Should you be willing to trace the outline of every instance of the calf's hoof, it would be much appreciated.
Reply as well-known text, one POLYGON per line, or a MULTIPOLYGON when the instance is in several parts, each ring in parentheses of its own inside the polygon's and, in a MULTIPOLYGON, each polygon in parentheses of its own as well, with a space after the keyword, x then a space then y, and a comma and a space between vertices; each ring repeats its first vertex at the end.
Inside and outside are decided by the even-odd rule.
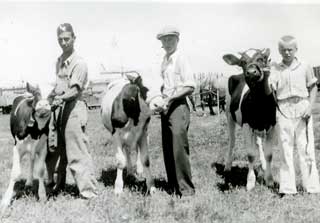
POLYGON ((265 179, 266 186, 269 188, 273 188, 274 187, 274 183, 273 178, 270 174, 270 176, 266 176, 265 179))
POLYGON ((154 195, 156 192, 156 188, 153 186, 151 186, 150 191, 149 189, 150 195, 154 195))
POLYGON ((255 187, 256 177, 253 171, 249 171, 247 178, 247 182, 246 187, 247 191, 250 191, 255 187))
POLYGON ((10 204, 10 199, 4 199, 1 201, 0 208, 0 216, 3 216, 4 213, 7 208, 10 204))
POLYGON ((135 173, 134 177, 135 177, 137 181, 141 182, 145 180, 145 178, 142 173, 135 173))
POLYGON ((143 166, 141 165, 137 165, 136 171, 137 175, 140 175, 140 177, 143 173, 143 166))
POLYGON ((120 195, 123 193, 123 189, 121 188, 115 187, 114 191, 115 195, 119 196, 120 195))
POLYGON ((38 197, 40 202, 43 202, 47 200, 47 196, 46 193, 40 192, 42 193, 38 193, 38 197))
POLYGON ((224 172, 230 172, 232 167, 232 163, 225 163, 224 172))
POLYGON ((266 169, 266 161, 261 161, 261 167, 264 172, 266 169))

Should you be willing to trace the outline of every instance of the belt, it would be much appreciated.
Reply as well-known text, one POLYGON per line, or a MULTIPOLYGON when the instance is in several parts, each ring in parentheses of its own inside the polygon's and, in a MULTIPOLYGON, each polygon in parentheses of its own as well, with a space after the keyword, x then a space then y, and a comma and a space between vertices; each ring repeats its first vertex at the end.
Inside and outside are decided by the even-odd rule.
POLYGON ((278 100, 278 104, 287 103, 296 103, 294 104, 298 103, 303 100, 308 100, 308 98, 301 97, 295 96, 294 97, 286 98, 287 99, 282 99, 278 100))

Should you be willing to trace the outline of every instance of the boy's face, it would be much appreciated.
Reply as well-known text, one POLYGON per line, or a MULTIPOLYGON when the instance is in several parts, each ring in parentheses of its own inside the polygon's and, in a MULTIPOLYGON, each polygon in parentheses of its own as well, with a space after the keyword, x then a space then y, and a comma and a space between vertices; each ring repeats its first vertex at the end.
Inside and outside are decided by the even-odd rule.
POLYGON ((295 55, 297 51, 297 47, 295 43, 288 44, 284 43, 279 45, 279 52, 281 55, 284 62, 289 62, 289 63, 293 61, 295 57, 295 55))
POLYGON ((70 32, 66 31, 64 32, 60 32, 62 33, 58 34, 58 41, 61 48, 64 53, 72 51, 74 46, 75 36, 70 32))
POLYGON ((161 40, 162 46, 168 55, 172 54, 177 48, 178 42, 179 40, 177 36, 173 35, 168 35, 161 38, 161 40))

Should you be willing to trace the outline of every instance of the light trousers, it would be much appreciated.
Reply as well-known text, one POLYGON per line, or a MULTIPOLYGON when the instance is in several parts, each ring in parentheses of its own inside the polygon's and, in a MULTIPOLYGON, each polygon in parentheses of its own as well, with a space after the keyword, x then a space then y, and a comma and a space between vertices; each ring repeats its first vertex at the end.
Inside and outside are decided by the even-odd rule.
POLYGON ((279 105, 282 109, 283 115, 279 111, 277 117, 277 123, 279 140, 281 165, 280 168, 280 184, 279 193, 290 194, 297 193, 296 184, 296 177, 294 165, 294 148, 296 148, 298 153, 300 170, 301 172, 303 188, 310 193, 319 193, 320 191, 319 177, 315 159, 314 138, 312 119, 312 117, 307 121, 301 118, 301 114, 300 110, 303 111, 300 107, 303 105, 305 109, 305 102, 292 103, 290 107, 285 105, 291 101, 283 102, 284 106, 279 105), (294 113, 300 116, 291 118, 285 117, 283 114, 289 114, 291 113, 286 111, 290 108, 292 114, 294 113))
POLYGON ((76 100, 74 101, 65 103, 61 116, 58 121, 59 125, 58 133, 59 137, 58 142, 59 152, 54 152, 50 154, 50 159, 48 162, 55 164, 60 155, 59 173, 65 174, 67 164, 73 176, 79 190, 81 196, 85 198, 91 198, 97 196, 97 182, 94 173, 94 168, 92 159, 88 151, 89 145, 88 137, 85 132, 85 128, 87 121, 87 108, 83 101, 76 100))

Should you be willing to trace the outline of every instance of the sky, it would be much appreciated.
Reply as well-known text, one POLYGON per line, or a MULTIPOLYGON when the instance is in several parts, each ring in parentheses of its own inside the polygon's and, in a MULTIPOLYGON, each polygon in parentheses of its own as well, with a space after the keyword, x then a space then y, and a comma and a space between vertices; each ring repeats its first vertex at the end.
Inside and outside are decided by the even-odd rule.
POLYGON ((72 23, 77 38, 75 45, 76 52, 87 61, 89 69, 89 79, 102 79, 101 71, 137 70, 146 75, 157 78, 159 74, 161 60, 164 54, 160 41, 156 39, 156 34, 166 25, 176 26, 180 31, 180 40, 178 48, 186 54, 195 73, 203 72, 222 73, 228 75, 239 72, 238 68, 228 65, 222 60, 222 56, 227 53, 236 53, 251 48, 271 48, 271 59, 275 61, 281 60, 276 45, 281 36, 288 34, 295 36, 298 42, 298 58, 308 62, 313 66, 320 65, 320 2, 310 0, 301 5, 287 0, 277 1, 244 1, 227 0, 223 1, 178 1, 172 2, 166 1, 88 2, 63 1, 49 2, 0 2, 0 50, 1 72, 0 87, 16 86, 25 81, 41 84, 49 84, 55 80, 55 62, 61 51, 57 41, 56 29, 59 24, 66 22, 72 23))

